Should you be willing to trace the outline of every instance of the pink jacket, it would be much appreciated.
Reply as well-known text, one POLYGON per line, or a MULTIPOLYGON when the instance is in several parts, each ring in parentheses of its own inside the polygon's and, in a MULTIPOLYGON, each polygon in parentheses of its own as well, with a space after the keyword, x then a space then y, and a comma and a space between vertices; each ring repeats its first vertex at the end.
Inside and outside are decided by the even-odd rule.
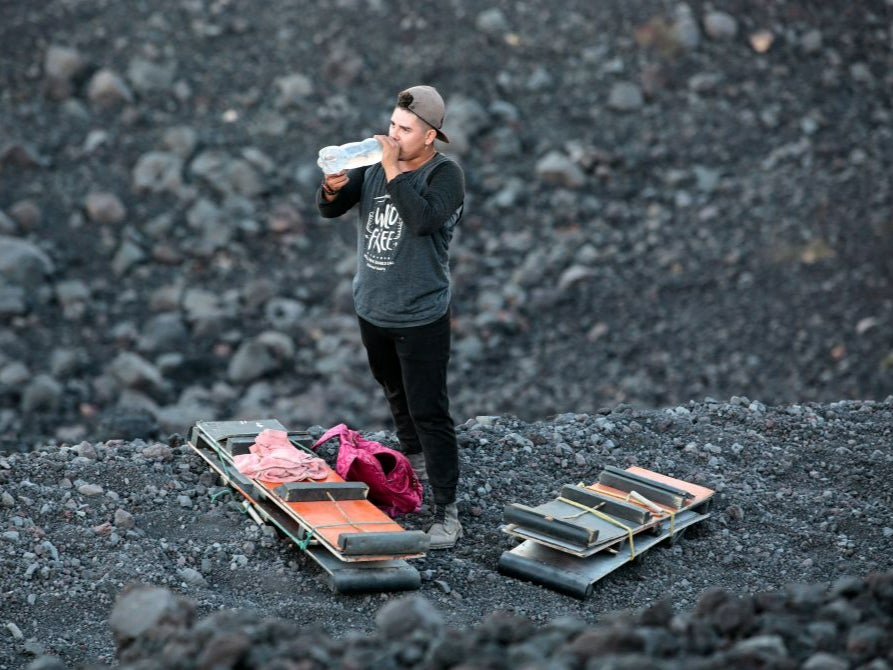
POLYGON ((298 449, 291 444, 285 431, 265 429, 257 437, 254 444, 249 449, 250 453, 233 456, 234 465, 239 472, 249 477, 277 483, 294 482, 310 479, 315 480, 325 479, 331 471, 323 459, 298 449))

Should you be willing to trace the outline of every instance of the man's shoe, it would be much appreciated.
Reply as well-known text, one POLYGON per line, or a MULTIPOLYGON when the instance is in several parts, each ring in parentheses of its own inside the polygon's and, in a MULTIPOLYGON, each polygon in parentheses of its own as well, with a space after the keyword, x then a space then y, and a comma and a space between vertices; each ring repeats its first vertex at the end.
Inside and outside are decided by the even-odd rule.
POLYGON ((420 452, 418 453, 406 454, 406 456, 409 461, 412 468, 420 482, 424 482, 428 481, 428 476, 427 474, 424 453, 420 452))
POLYGON ((430 549, 446 549, 454 547, 458 539, 462 537, 464 531, 458 519, 458 506, 454 503, 446 505, 436 505, 433 524, 427 531, 430 541, 430 549))

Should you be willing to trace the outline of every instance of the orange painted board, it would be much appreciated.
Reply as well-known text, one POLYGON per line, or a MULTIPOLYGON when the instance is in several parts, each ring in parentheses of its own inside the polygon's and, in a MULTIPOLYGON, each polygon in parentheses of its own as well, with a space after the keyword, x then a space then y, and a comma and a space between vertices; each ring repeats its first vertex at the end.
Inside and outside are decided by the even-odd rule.
MULTIPOLYGON (((371 502, 366 500, 287 502, 272 492, 280 483, 255 480, 270 492, 270 496, 281 508, 297 517, 310 528, 316 536, 325 539, 327 543, 339 549, 338 540, 341 533, 367 533, 404 531, 403 527, 388 516, 371 502)), ((333 471, 331 476, 319 481, 329 481, 338 482, 345 481, 333 471)))
MULTIPOLYGON (((675 510, 671 507, 658 503, 654 503, 659 507, 666 510, 668 514, 704 502, 715 494, 714 490, 652 471, 636 466, 630 466, 626 471, 639 476, 646 477, 655 481, 669 485, 687 492, 694 496, 691 500, 687 500, 684 506, 679 510, 675 510)), ((632 504, 640 504, 632 499, 626 499, 629 493, 597 482, 586 487, 591 490, 623 499, 632 504)))
POLYGON ((714 490, 652 471, 636 466, 626 468, 630 473, 646 477, 691 493, 695 498, 688 502, 686 506, 696 505, 715 494, 714 490))
MULTIPOLYGON (((311 532, 317 541, 331 549, 343 562, 361 562, 416 557, 416 554, 344 556, 340 554, 339 536, 344 533, 402 532, 406 530, 368 500, 299 502, 288 502, 273 492, 280 482, 272 482, 246 477, 267 492, 267 499, 273 502, 303 527, 311 532)), ((256 496, 231 479, 225 465, 217 463, 215 459, 200 446, 189 443, 193 449, 247 499, 257 505, 256 496)), ((329 475, 318 482, 341 482, 345 481, 328 465, 329 475)), ((222 453, 216 452, 217 458, 227 458, 222 453)), ((235 469, 233 462, 228 460, 229 467, 235 469)))
MULTIPOLYGON (((324 538, 333 547, 340 549, 338 542, 339 535, 343 533, 403 532, 403 527, 392 519, 369 500, 289 502, 284 500, 273 491, 281 483, 257 479, 253 479, 270 492, 270 496, 281 508, 297 517, 313 530, 314 535, 324 538)), ((318 483, 346 481, 333 469, 327 465, 328 475, 323 479, 311 480, 318 483)))

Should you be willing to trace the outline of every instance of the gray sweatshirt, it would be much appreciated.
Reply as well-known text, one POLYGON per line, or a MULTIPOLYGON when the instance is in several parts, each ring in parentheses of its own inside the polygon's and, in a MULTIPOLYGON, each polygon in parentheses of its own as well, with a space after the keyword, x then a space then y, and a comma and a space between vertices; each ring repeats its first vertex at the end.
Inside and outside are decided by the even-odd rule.
POLYGON ((402 173, 388 183, 380 164, 349 171, 349 181, 332 202, 326 202, 320 192, 317 197, 319 213, 326 218, 339 217, 359 202, 357 253, 357 271, 352 284, 357 315, 379 327, 406 327, 424 325, 438 319, 448 311, 451 298, 449 258, 449 246, 455 226, 461 218, 464 199, 464 175, 457 163, 438 153, 434 158, 414 171, 402 173))

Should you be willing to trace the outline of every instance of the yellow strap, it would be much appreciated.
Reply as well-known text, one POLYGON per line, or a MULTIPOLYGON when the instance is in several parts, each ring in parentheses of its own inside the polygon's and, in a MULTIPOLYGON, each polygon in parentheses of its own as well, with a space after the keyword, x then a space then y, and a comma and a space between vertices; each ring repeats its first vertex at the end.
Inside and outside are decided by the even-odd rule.
POLYGON ((312 531, 317 531, 321 529, 343 526, 349 526, 360 532, 364 532, 362 528, 348 516, 329 491, 326 491, 326 495, 329 499, 329 501, 333 503, 336 509, 345 520, 346 523, 339 523, 323 524, 312 526, 312 531))
POLYGON ((581 509, 592 514, 605 521, 619 527, 627 532, 630 545, 631 558, 635 558, 635 549, 632 528, 603 513, 596 509, 566 498, 559 496, 557 500, 581 509))
POLYGON ((349 526, 360 532, 376 532, 364 530, 363 526, 378 525, 385 525, 392 526, 396 523, 392 520, 384 521, 353 521, 330 492, 325 492, 329 499, 344 518, 346 523, 339 523, 319 524, 312 527, 315 530, 338 527, 349 526))

